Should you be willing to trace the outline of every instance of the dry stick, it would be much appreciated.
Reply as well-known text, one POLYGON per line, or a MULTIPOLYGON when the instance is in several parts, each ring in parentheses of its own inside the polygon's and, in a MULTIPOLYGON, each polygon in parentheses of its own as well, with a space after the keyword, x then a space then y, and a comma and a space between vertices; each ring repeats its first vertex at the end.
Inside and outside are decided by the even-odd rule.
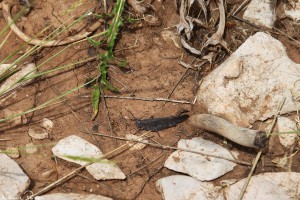
MULTIPOLYGON (((121 96, 105 95, 101 95, 101 97, 107 98, 124 99, 129 100, 133 100, 150 101, 160 101, 176 103, 187 104, 192 104, 192 102, 183 100, 179 100, 163 98, 156 98, 140 97, 131 97, 121 96)), ((86 98, 91 98, 88 96, 80 96, 86 98)))
MULTIPOLYGON (((56 186, 69 179, 75 175, 79 172, 84 168, 88 166, 93 163, 91 163, 89 162, 79 167, 70 173, 68 174, 56 181, 47 186, 38 192, 34 194, 33 194, 27 199, 31 199, 39 195, 43 194, 48 191, 55 187, 56 186)), ((110 155, 123 148, 127 146, 128 148, 125 148, 128 149, 131 145, 125 144, 124 144, 105 154, 100 157, 99 159, 104 159, 108 157, 110 155)), ((139 137, 142 137, 149 133, 150 132, 147 132, 143 134, 139 137)))
POLYGON ((13 20, 10 12, 13 5, 5 2, 2 2, 3 11, 3 15, 6 21, 10 26, 11 30, 21 39, 25 42, 30 44, 32 45, 36 45, 46 47, 50 47, 63 45, 78 41, 85 38, 89 35, 93 33, 95 31, 101 26, 101 22, 98 21, 91 26, 83 33, 68 37, 62 40, 58 40, 44 41, 37 39, 35 39, 31 38, 21 31, 16 25, 13 20))
MULTIPOLYGON (((189 70, 191 68, 186 68, 185 72, 184 73, 174 87, 169 95, 168 95, 167 99, 169 99, 170 98, 177 87, 181 82, 182 81, 189 70)), ((195 61, 195 59, 194 57, 190 65, 195 61)))
POLYGON ((245 0, 236 10, 230 13, 227 17, 228 18, 233 15, 234 15, 240 11, 240 9, 241 9, 252 0, 245 0))
MULTIPOLYGON (((106 112, 106 116, 109 123, 110 133, 112 136, 113 134, 113 130, 111 121, 108 108, 107 106, 106 99, 101 95, 100 97, 102 98, 103 102, 104 105, 103 105, 106 112)), ((100 86, 100 90, 103 95, 104 93, 103 88, 100 86)))
POLYGON ((266 28, 262 28, 248 21, 238 17, 234 15, 231 16, 231 17, 237 20, 245 23, 261 31, 262 29, 262 31, 266 31, 274 34, 281 34, 279 33, 266 28))
MULTIPOLYGON (((246 191, 247 187, 249 183, 253 173, 262 154, 262 150, 260 150, 257 154, 252 166, 252 167, 245 182, 241 191, 239 195, 238 200, 242 200, 243 197, 246 191)), ((286 98, 284 97, 278 108, 276 115, 274 117, 272 124, 267 133, 268 138, 269 137, 274 127, 277 120, 278 115, 282 108, 286 98)))
POLYGON ((168 96, 167 99, 169 99, 172 95, 177 87, 181 82, 182 81, 189 70, 191 68, 186 68, 185 72, 183 74, 172 90, 168 96))
POLYGON ((281 30, 274 27, 273 29, 279 33, 285 36, 293 41, 296 41, 294 42, 298 43, 299 46, 300 44, 299 40, 296 39, 290 36, 286 33, 282 31, 281 30))
POLYGON ((13 140, 15 139, 7 138, 5 139, 0 139, 0 141, 8 141, 13 140))
POLYGON ((222 156, 218 156, 210 154, 208 154, 196 151, 183 148, 179 148, 166 145, 164 145, 153 143, 142 141, 137 140, 133 139, 127 139, 122 137, 114 136, 107 135, 99 133, 93 133, 94 135, 106 137, 122 140, 128 141, 145 144, 154 147, 164 149, 176 150, 188 152, 198 154, 204 156, 216 158, 227 160, 231 162, 232 162, 243 165, 251 166, 251 164, 246 162, 232 159, 223 157, 222 156))
POLYGON ((231 17, 237 20, 245 23, 259 30, 267 31, 273 34, 280 35, 282 35, 295 42, 299 45, 300 45, 300 41, 290 36, 286 33, 281 30, 274 27, 273 29, 276 31, 269 30, 268 28, 268 30, 264 30, 264 28, 259 27, 256 25, 248 21, 238 17, 234 15, 231 16, 231 17))

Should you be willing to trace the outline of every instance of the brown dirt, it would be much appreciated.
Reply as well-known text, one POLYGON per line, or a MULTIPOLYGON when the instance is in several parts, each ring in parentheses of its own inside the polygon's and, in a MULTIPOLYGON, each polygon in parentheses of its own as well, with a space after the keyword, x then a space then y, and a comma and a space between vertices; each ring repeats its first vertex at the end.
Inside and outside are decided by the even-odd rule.
MULTIPOLYGON (((51 147, 62 138, 75 134, 96 145, 90 135, 86 134, 86 129, 92 132, 96 126, 100 133, 124 137, 127 133, 140 134, 134 123, 134 118, 162 117, 175 115, 185 110, 196 112, 191 105, 172 103, 139 101, 115 99, 106 99, 101 101, 99 114, 95 120, 91 120, 92 112, 90 96, 93 88, 83 88, 65 97, 65 101, 27 115, 28 123, 20 125, 2 124, 0 139, 11 138, 12 140, 0 142, 0 149, 13 146, 21 149, 21 157, 15 160, 24 170, 32 180, 30 188, 34 193, 63 176, 77 168, 77 165, 58 159, 58 165, 52 158, 51 147), (43 118, 50 118, 55 124, 49 139, 41 140, 32 140, 28 134, 28 128, 36 128, 43 118), (39 152, 32 154, 27 154, 22 147, 31 142, 39 146, 39 152), (42 173, 51 170, 57 172, 47 177, 43 177, 42 173), (109 126, 108 115, 111 122, 112 130, 109 126)), ((154 11, 161 21, 158 25, 152 26, 144 22, 139 22, 122 29, 115 50, 115 56, 127 60, 129 70, 122 70, 113 65, 109 70, 109 77, 112 83, 120 89, 121 96, 164 98, 168 97, 180 79, 184 77, 171 96, 172 99, 192 101, 196 93, 198 72, 193 70, 187 70, 178 63, 181 55, 186 62, 191 62, 194 57, 183 50, 175 46, 171 40, 163 40, 162 31, 166 29, 174 33, 179 19, 173 1, 153 1, 154 11), (131 47, 136 43, 137 47, 131 47)), ((139 199, 156 200, 161 198, 155 187, 155 181, 162 177, 177 173, 163 167, 164 162, 171 151, 150 147, 140 151, 127 151, 111 158, 123 171, 127 175, 136 172, 124 180, 95 181, 86 171, 50 191, 49 193, 60 192, 66 193, 71 192, 85 194, 100 194, 116 199, 139 199), (137 172, 134 171, 146 165, 147 166, 137 172), (157 158, 152 164, 146 164, 157 158)), ((0 109, 6 108, 14 111, 25 110, 41 104, 85 82, 87 77, 92 77, 97 74, 96 69, 98 61, 70 67, 66 70, 49 74, 40 78, 18 91, 16 97, 6 102, 0 109)), ((51 24, 56 28, 64 21, 71 17, 77 17, 94 6, 99 1, 88 1, 63 18, 62 14, 75 2, 68 0, 61 1, 49 0, 34 2, 32 10, 27 17, 23 17, 17 24, 27 34, 31 36, 51 24)), ((214 135, 190 128, 185 122, 175 127, 163 131, 150 133, 151 139, 156 142, 167 145, 175 146, 179 139, 199 136, 216 142, 225 146, 224 140, 214 135)), ((97 54, 97 50, 93 50, 86 41, 72 46, 64 51, 39 69, 41 71, 68 64, 97 54)), ((22 45, 21 53, 13 57, 11 61, 27 51, 29 46, 21 41, 16 35, 11 34, 0 53, 0 60, 4 59, 12 52, 22 45)), ((234 30, 236 35, 240 29, 234 29, 238 26, 246 27, 249 31, 249 35, 255 31, 252 27, 232 19, 232 24, 228 24, 226 38, 233 52, 244 40, 240 38, 241 42, 230 42, 234 30)), ((31 61, 35 60, 38 65, 65 47, 45 48, 34 56, 30 56, 26 61, 31 61)), ((97 137, 102 151, 106 153, 123 144, 125 141, 102 137, 97 137)), ((243 166, 237 166, 235 170, 218 179, 217 181, 229 178, 245 178, 250 168, 243 166)), ((251 162, 256 153, 230 143, 230 148, 240 151, 242 160, 251 162)), ((284 39, 290 54, 299 63, 299 50, 286 39, 284 39)), ((264 166, 260 163, 256 172, 278 171, 278 168, 264 166)), ((84 21, 66 34, 71 35, 82 26, 86 25, 90 21, 84 21)), ((6 26, 5 20, 0 16, 0 25, 1 29, 6 26)), ((201 73, 204 74, 210 70, 209 66, 205 66, 201 73)), ((292 171, 300 171, 299 165, 294 167, 292 171)), ((271 156, 265 155, 266 159, 270 160, 271 156)), ((134 12, 128 5, 127 10, 134 12)), ((113 94, 106 90, 104 94, 113 94)), ((218 66, 218 61, 213 67, 218 66)), ((0 39, 2 41, 6 33, 0 39)))

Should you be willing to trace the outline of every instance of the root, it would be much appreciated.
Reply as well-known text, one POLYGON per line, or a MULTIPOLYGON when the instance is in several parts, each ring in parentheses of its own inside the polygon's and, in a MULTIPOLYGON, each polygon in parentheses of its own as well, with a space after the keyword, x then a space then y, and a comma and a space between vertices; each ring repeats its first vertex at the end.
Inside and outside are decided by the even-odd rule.
POLYGON ((85 38, 99 28, 101 24, 99 21, 95 23, 84 32, 73 36, 71 36, 61 40, 57 40, 45 41, 37 39, 34 39, 28 36, 19 29, 16 25, 13 20, 10 12, 12 7, 12 5, 5 2, 0 3, 0 9, 2 4, 3 15, 6 21, 10 26, 11 29, 20 39, 29 44, 34 45, 45 47, 49 47, 58 46, 69 44, 80 40, 85 38))

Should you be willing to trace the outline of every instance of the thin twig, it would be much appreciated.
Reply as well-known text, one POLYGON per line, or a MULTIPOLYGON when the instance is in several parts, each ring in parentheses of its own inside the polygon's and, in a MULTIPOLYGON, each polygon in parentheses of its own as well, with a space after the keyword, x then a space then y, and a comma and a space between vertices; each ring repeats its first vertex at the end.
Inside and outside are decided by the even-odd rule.
POLYGON ((230 13, 227 17, 227 18, 233 15, 234 15, 240 11, 240 9, 242 9, 245 5, 246 7, 246 3, 247 4, 252 0, 245 0, 236 10, 230 13))
POLYGON ((246 162, 232 159, 228 158, 227 158, 220 156, 209 154, 204 153, 188 149, 175 147, 153 143, 148 142, 144 141, 141 141, 133 139, 129 139, 121 137, 116 136, 112 136, 99 133, 93 133, 94 135, 106 137, 122 140, 134 142, 145 144, 150 146, 163 149, 167 149, 183 151, 198 154, 204 156, 216 158, 227 160, 231 162, 232 162, 243 165, 251 166, 251 164, 246 162))
POLYGON ((0 139, 0 141, 6 141, 15 140, 11 138, 6 138, 4 139, 0 139))
POLYGON ((149 176, 143 183, 143 184, 140 189, 140 190, 135 197, 135 198, 132 199, 137 199, 140 195, 144 189, 146 185, 155 175, 161 171, 164 167, 162 164, 157 170, 150 175, 149 176))
POLYGON ((167 99, 169 99, 170 98, 177 87, 181 82, 182 81, 189 70, 189 68, 186 68, 185 72, 183 74, 172 90, 168 96, 167 99))
POLYGON ((149 165, 153 163, 163 156, 164 155, 166 154, 164 153, 161 154, 157 157, 151 161, 139 168, 134 171, 128 175, 127 176, 127 177, 131 176, 137 172, 143 169, 149 165))
MULTIPOLYGON (((163 98, 156 98, 140 97, 131 97, 121 96, 105 95, 101 95, 101 97, 107 98, 124 99, 129 100, 133 100, 150 101, 160 101, 176 103, 185 104, 192 104, 192 102, 183 100, 179 100, 163 98)), ((86 98, 90 98, 90 96, 82 96, 80 97, 86 98)))
POLYGON ((103 103, 104 108, 106 112, 106 116, 109 123, 109 126, 111 135, 113 135, 113 130, 111 121, 108 108, 107 105, 106 100, 103 96, 104 94, 105 96, 105 94, 102 87, 100 85, 100 90, 102 95, 101 96, 103 103))
MULTIPOLYGON (((252 167, 245 182, 241 191, 239 195, 238 200, 242 200, 245 193, 248 185, 255 169, 260 158, 262 154, 262 150, 260 150, 257 154, 252 166, 252 167)), ((278 108, 276 115, 274 117, 272 124, 269 129, 267 133, 267 137, 269 137, 274 127, 277 120, 277 118, 282 108, 286 98, 283 98, 283 99, 278 108)))
POLYGON ((299 45, 300 45, 300 41, 290 36, 286 33, 281 30, 276 28, 277 27, 272 28, 279 33, 285 36, 289 39, 290 39, 295 42, 299 45))

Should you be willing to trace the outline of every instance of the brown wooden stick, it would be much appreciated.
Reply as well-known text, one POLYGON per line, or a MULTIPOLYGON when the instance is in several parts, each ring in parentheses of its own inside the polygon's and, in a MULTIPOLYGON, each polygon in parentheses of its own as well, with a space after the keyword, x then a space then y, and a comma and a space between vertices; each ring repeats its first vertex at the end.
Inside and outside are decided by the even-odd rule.
POLYGON ((62 40, 56 40, 46 41, 32 38, 23 33, 16 25, 13 20, 10 12, 13 5, 5 2, 2 2, 3 15, 6 21, 10 26, 11 30, 21 39, 25 42, 34 45, 46 47, 58 46, 67 44, 78 41, 85 38, 100 27, 101 23, 99 21, 94 24, 90 27, 83 33, 68 37, 62 40))
POLYGON ((191 124, 196 127, 216 133, 240 145, 247 147, 259 149, 265 147, 267 140, 266 134, 262 131, 249 129, 241 127, 235 126, 237 125, 232 124, 224 119, 213 115, 207 114, 198 114, 192 116, 188 119, 190 124, 191 124))

